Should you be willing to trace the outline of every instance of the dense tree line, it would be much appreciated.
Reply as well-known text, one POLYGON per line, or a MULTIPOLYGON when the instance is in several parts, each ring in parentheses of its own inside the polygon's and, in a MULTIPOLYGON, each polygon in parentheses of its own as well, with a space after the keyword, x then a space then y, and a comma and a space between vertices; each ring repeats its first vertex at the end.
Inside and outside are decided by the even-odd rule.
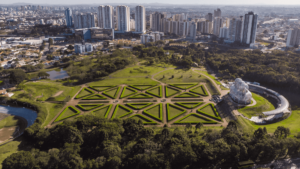
POLYGON ((248 160, 261 161, 270 160, 289 155, 294 155, 300 153, 300 140, 296 138, 289 138, 289 129, 279 126, 272 136, 267 133, 266 129, 259 128, 253 133, 247 133, 240 129, 238 123, 230 122, 228 126, 220 131, 207 129, 200 123, 193 127, 188 123, 185 128, 180 128, 171 129, 167 127, 159 128, 144 127, 143 122, 132 119, 121 120, 121 119, 108 120, 90 115, 85 116, 81 116, 74 120, 65 122, 49 129, 41 129, 32 135, 26 135, 25 139, 33 148, 29 151, 20 151, 8 157, 3 163, 3 169, 11 169, 16 168, 29 169, 58 168, 71 169, 118 168, 122 169, 128 168, 132 169, 139 168, 151 169, 179 168, 212 168, 226 166, 233 166, 239 161, 248 160))

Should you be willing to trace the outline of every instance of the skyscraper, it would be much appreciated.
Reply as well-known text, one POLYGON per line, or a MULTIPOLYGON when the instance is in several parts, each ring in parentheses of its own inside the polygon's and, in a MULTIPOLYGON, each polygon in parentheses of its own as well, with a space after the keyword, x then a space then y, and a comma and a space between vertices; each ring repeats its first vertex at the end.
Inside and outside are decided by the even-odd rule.
POLYGON ((136 6, 135 11, 135 31, 138 32, 145 33, 146 31, 146 14, 145 7, 143 6, 138 5, 140 6, 136 6))
POLYGON ((256 37, 256 33, 257 25, 258 15, 253 13, 254 12, 248 12, 248 14, 245 14, 245 16, 243 20, 242 26, 241 37, 241 43, 246 44, 256 43, 255 42, 256 37))
POLYGON ((74 16, 74 25, 75 29, 88 28, 95 27, 95 15, 92 13, 90 13, 84 14, 81 13, 74 16))
POLYGON ((211 22, 213 21, 213 17, 212 13, 207 13, 209 14, 205 15, 205 19, 211 22))
POLYGON ((117 25, 118 31, 123 32, 129 32, 130 30, 130 8, 127 6, 121 5, 123 6, 117 6, 116 10, 117 18, 117 25))
POLYGON ((165 18, 165 15, 161 13, 155 12, 155 13, 150 15, 150 27, 152 31, 162 31, 162 19, 165 18))
POLYGON ((218 17, 216 17, 215 19, 214 17, 213 30, 213 34, 216 34, 214 35, 219 36, 220 30, 220 29, 222 26, 222 18, 218 17))
POLYGON ((188 36, 190 38, 194 40, 196 38, 197 30, 197 24, 195 22, 191 22, 190 28, 189 31, 190 29, 188 36))
POLYGON ((234 18, 230 20, 229 27, 229 31, 228 29, 229 35, 228 35, 229 37, 228 38, 232 41, 239 41, 240 43, 241 39, 242 21, 242 17, 238 19, 234 18))
POLYGON ((186 36, 186 28, 187 30, 186 22, 184 22, 180 21, 178 27, 178 35, 181 36, 186 36))
POLYGON ((214 10, 214 17, 221 17, 221 11, 218 7, 217 10, 214 10))
POLYGON ((69 8, 68 7, 65 11, 65 13, 66 23, 67 27, 71 27, 72 25, 72 10, 69 8))
POLYGON ((296 46, 300 45, 300 29, 296 28, 292 29, 291 28, 288 32, 287 40, 286 45, 288 47, 294 47, 296 44, 296 46))
POLYGON ((229 31, 227 30, 230 30, 226 27, 221 27, 223 28, 220 28, 219 38, 222 38, 227 39, 229 36, 229 31))
POLYGON ((114 29, 114 16, 113 7, 109 5, 105 6, 104 7, 103 5, 98 7, 98 27, 108 29, 114 29))

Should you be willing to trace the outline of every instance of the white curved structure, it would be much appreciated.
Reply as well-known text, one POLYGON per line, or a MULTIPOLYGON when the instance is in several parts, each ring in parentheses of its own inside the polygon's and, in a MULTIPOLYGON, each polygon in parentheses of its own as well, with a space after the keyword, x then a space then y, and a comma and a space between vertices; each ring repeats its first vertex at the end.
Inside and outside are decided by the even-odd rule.
POLYGON ((249 92, 249 87, 247 83, 245 83, 242 79, 238 78, 236 78, 234 83, 230 86, 230 92, 229 94, 234 101, 238 103, 246 104, 250 104, 251 102, 252 95, 250 91, 249 92))

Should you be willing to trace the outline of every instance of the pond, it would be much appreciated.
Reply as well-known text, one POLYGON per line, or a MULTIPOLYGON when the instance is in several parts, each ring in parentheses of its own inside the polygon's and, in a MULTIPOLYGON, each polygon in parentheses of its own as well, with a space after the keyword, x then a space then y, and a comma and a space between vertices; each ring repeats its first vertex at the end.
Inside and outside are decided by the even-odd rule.
POLYGON ((16 107, 2 106, 1 104, 0 109, 0 113, 8 114, 22 117, 28 122, 27 125, 27 127, 31 126, 34 122, 37 117, 37 112, 30 109, 20 107, 16 107))
POLYGON ((60 71, 56 71, 54 70, 46 72, 51 76, 49 78, 52 80, 63 79, 69 77, 69 76, 65 70, 61 69, 60 71))

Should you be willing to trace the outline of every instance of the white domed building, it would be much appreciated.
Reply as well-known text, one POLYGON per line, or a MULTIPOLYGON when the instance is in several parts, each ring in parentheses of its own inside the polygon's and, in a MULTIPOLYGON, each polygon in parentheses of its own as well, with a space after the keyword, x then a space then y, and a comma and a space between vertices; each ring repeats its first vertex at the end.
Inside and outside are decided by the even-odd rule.
POLYGON ((230 92, 229 94, 234 101, 241 104, 249 104, 251 103, 252 95, 250 91, 249 90, 249 86, 240 78, 236 78, 234 82, 230 87, 230 92))

